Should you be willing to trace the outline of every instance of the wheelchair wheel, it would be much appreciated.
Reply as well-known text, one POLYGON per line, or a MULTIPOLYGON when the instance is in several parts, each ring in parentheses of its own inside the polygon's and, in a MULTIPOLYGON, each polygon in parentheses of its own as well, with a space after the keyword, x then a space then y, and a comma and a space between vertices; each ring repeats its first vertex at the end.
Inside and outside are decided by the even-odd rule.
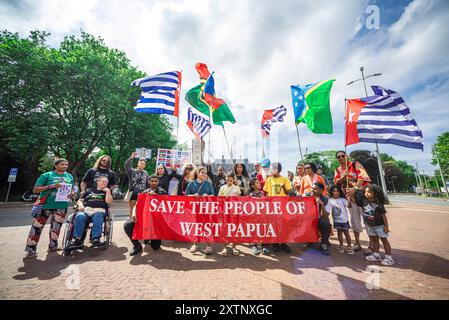
POLYGON ((111 213, 109 218, 106 220, 105 225, 105 236, 106 246, 110 246, 112 244, 113 226, 113 214, 111 213))
POLYGON ((63 251, 62 255, 64 256, 68 256, 71 252, 71 250, 67 250, 67 246, 68 247, 71 240, 72 236, 73 225, 68 221, 67 221, 62 225, 64 225, 63 242, 63 251))

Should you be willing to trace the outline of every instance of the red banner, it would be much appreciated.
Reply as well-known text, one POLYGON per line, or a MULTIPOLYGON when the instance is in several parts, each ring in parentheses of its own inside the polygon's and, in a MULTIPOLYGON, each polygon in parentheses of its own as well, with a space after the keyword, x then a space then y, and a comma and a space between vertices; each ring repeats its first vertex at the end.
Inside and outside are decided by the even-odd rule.
POLYGON ((264 197, 260 198, 248 197, 222 197, 210 196, 204 197, 139 194, 136 209, 136 224, 134 229, 133 238, 139 240, 150 239, 173 240, 183 242, 216 242, 251 243, 256 242, 271 243, 318 242, 318 210, 314 197, 264 197))

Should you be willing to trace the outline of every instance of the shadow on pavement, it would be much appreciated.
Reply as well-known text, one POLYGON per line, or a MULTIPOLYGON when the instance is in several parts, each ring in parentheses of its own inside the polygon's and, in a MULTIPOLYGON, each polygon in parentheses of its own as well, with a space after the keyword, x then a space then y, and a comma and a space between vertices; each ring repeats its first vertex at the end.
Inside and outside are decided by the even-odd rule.
POLYGON ((83 251, 74 252, 72 256, 62 257, 62 251, 47 254, 45 260, 41 260, 32 258, 24 259, 24 265, 16 270, 21 274, 13 276, 14 280, 25 280, 34 278, 38 278, 40 280, 47 280, 58 277, 67 267, 75 265, 81 265, 86 262, 99 261, 118 261, 126 259, 127 248, 123 247, 118 247, 115 243, 106 249, 98 248, 91 248, 85 247, 83 251))

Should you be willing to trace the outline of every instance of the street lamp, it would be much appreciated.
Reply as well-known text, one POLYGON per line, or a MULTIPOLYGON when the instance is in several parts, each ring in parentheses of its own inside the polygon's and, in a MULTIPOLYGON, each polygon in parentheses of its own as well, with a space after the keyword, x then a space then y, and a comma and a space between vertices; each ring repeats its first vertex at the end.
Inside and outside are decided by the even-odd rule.
POLYGON ((397 179, 397 176, 393 176, 392 175, 391 180, 393 187, 393 192, 396 193, 396 191, 394 183, 394 179, 397 179))
MULTIPOLYGON (((385 179, 382 162, 380 158, 380 154, 378 145, 379 144, 375 143, 376 147, 377 160, 378 162, 379 170, 381 179, 382 187, 384 194, 388 202, 388 200, 387 189, 385 179)), ((371 77, 380 76, 383 74, 381 73, 376 73, 369 75, 365 77, 364 72, 364 68, 363 65, 360 69, 362 77, 361 79, 353 80, 346 85, 350 85, 361 80, 363 81, 366 96, 368 96, 368 94, 366 86, 366 79, 371 77)))

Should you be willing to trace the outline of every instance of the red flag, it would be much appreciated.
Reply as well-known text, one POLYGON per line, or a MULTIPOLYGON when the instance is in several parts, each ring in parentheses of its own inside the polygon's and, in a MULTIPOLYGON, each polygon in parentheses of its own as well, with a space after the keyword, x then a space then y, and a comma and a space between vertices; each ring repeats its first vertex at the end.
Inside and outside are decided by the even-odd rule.
POLYGON ((261 122, 261 129, 262 137, 265 138, 269 137, 271 123, 273 118, 273 110, 271 109, 264 111, 261 122))
POLYGON ((206 64, 202 63, 197 63, 195 66, 196 69, 199 74, 200 78, 200 79, 205 81, 209 78, 210 74, 210 73, 206 64))
POLYGON ((345 117, 346 129, 345 142, 345 146, 357 143, 359 142, 359 137, 357 128, 357 124, 359 116, 362 110, 365 106, 367 102, 363 102, 359 99, 346 99, 346 112, 345 117))

